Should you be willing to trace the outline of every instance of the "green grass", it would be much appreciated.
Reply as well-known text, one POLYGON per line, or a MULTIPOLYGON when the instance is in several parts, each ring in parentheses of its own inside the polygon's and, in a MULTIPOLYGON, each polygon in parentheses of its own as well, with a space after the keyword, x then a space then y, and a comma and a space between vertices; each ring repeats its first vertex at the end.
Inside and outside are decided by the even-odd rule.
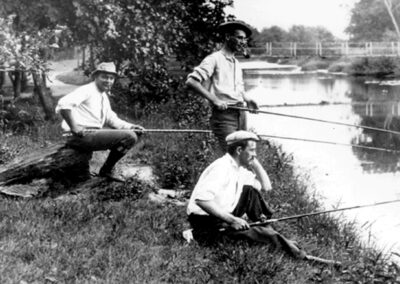
MULTIPOLYGON (((296 240, 311 254, 340 261, 345 265, 340 269, 316 265, 292 258, 268 245, 232 241, 223 238, 212 246, 200 242, 186 243, 182 237, 182 231, 188 228, 184 206, 178 206, 171 203, 158 204, 146 198, 152 187, 134 180, 128 186, 108 184, 92 189, 84 196, 64 195, 54 198, 47 197, 28 200, 23 200, 0 197, 0 283, 326 283, 400 283, 399 267, 372 246, 366 247, 360 243, 355 224, 330 215, 323 215, 275 224, 276 229, 288 237, 296 240)), ((215 141, 210 137, 195 135, 146 134, 124 160, 125 163, 146 163, 154 165, 161 187, 169 186, 189 193, 202 170, 217 156, 214 151, 215 141)), ((307 184, 307 175, 295 175, 292 165, 292 157, 287 155, 277 146, 263 142, 259 148, 260 160, 269 173, 274 189, 265 197, 274 209, 276 218, 302 213, 322 210, 318 197, 307 184)), ((27 135, 0 136, 0 144, 16 156, 32 151, 60 138, 58 126, 38 121, 37 130, 27 135)), ((148 128, 180 128, 162 108, 136 121, 148 128)))

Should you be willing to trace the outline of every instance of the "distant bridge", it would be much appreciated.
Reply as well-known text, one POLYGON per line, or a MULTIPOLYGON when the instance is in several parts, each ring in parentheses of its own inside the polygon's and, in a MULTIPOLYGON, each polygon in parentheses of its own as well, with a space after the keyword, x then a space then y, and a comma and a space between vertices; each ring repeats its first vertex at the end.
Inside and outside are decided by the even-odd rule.
POLYGON ((322 42, 311 43, 289 42, 266 42, 263 47, 254 47, 250 48, 252 54, 256 56, 287 57, 317 56, 324 57, 343 57, 341 56, 354 57, 381 56, 400 56, 400 42, 322 42))

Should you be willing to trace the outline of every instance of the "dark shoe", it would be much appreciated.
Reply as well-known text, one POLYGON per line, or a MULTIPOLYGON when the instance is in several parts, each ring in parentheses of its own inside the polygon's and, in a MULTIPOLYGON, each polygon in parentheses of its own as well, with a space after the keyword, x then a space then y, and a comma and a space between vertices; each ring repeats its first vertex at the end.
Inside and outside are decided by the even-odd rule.
POLYGON ((126 182, 126 179, 120 174, 115 171, 104 171, 100 170, 99 175, 101 177, 102 177, 106 178, 112 181, 119 182, 123 183, 126 182))

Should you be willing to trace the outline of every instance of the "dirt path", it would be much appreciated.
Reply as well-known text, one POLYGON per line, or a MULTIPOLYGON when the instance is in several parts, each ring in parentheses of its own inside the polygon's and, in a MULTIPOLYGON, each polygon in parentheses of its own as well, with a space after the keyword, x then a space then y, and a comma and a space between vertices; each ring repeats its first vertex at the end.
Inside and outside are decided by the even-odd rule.
POLYGON ((70 84, 66 84, 57 79, 57 76, 61 74, 73 71, 77 66, 77 59, 71 59, 69 60, 65 60, 54 62, 50 62, 50 70, 48 73, 48 87, 51 89, 53 97, 59 97, 67 94, 77 88, 79 86, 70 84))

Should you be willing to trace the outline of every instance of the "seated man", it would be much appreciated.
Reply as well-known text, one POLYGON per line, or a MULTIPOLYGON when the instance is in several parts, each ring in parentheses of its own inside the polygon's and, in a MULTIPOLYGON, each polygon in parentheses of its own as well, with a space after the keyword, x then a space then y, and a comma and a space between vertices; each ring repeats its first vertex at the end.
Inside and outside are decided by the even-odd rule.
POLYGON ((271 243, 283 249, 291 255, 298 258, 324 262, 325 260, 306 255, 304 251, 297 246, 296 242, 288 240, 269 225, 250 227, 248 222, 242 217, 245 213, 252 222, 263 221, 271 217, 272 213, 260 194, 260 190, 271 190, 270 178, 256 158, 256 143, 259 139, 254 133, 243 131, 237 131, 230 134, 226 137, 228 149, 226 154, 209 165, 202 174, 192 193, 187 210, 194 235, 208 233, 214 234, 223 227, 226 227, 225 233, 232 237, 242 238, 265 243, 271 243))
MULTIPOLYGON (((99 175, 117 181, 123 182, 125 180, 113 171, 115 165, 134 145, 138 139, 135 131, 142 132, 144 128, 138 125, 132 124, 120 119, 111 108, 108 95, 117 75, 115 64, 111 62, 105 62, 98 65, 97 69, 92 74, 94 81, 78 88, 60 99, 56 108, 56 112, 59 112, 63 118, 62 127, 64 131, 69 131, 73 134, 68 140, 66 146, 78 149, 87 152, 103 150, 111 150, 107 159, 100 170, 99 175), (115 129, 102 129, 105 126, 115 129)), ((90 170, 87 166, 87 174, 90 170)))

